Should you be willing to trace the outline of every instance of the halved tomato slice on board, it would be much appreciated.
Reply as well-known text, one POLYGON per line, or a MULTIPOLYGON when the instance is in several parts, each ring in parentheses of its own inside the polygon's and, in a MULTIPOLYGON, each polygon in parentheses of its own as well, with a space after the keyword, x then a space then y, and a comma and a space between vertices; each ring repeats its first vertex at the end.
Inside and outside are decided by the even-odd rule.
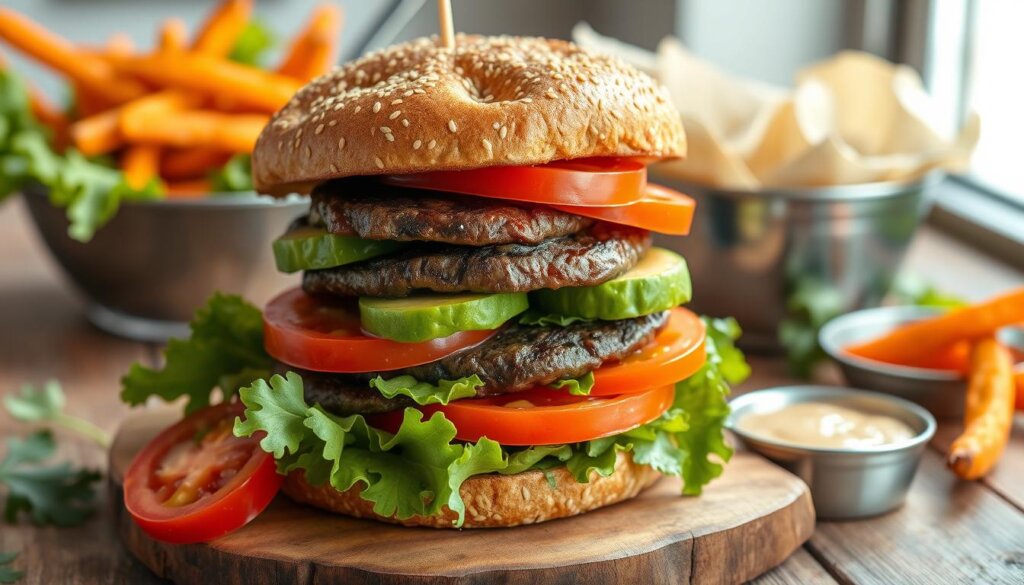
POLYGON ((644 198, 647 181, 647 170, 643 159, 609 157, 557 161, 542 165, 497 167, 455 171, 441 171, 402 175, 386 175, 381 179, 384 183, 396 186, 418 188, 533 203, 556 205, 614 206, 629 204, 644 198))
POLYGON ((337 373, 356 373, 391 370, 420 365, 438 360, 464 348, 475 346, 494 334, 495 330, 464 331, 445 337, 417 343, 404 343, 372 336, 361 330, 359 310, 355 303, 343 299, 313 298, 298 288, 283 293, 269 302, 264 312, 264 343, 266 351, 276 359, 294 367, 315 371, 337 373))
MULTIPOLYGON (((580 442, 620 434, 658 418, 671 406, 675 393, 674 384, 644 392, 614 397, 574 396, 569 393, 542 388, 493 397, 459 400, 445 406, 437 405, 419 407, 426 419, 439 411, 456 426, 456 439, 475 442, 483 437, 511 446, 554 445, 580 442)), ((390 432, 397 432, 403 418, 402 410, 371 417, 371 424, 390 432)))
POLYGON ((284 476, 277 474, 273 457, 258 446, 262 435, 249 438, 235 437, 232 432, 234 420, 245 408, 239 403, 225 403, 195 412, 162 432, 136 455, 126 473, 124 481, 124 503, 131 517, 147 534, 159 540, 179 544, 209 541, 242 527, 262 512, 270 503, 280 488, 284 476))
POLYGON ((706 331, 703 322, 693 312, 680 307, 672 310, 667 326, 658 334, 653 343, 621 361, 605 365, 594 371, 594 384, 590 396, 606 396, 639 392, 679 382, 694 374, 704 365, 706 357, 705 342, 706 331))
POLYGON ((687 235, 690 230, 696 205, 692 198, 664 186, 648 183, 642 198, 630 204, 612 207, 591 207, 585 206, 551 205, 556 209, 577 215, 623 225, 627 225, 669 235, 687 235))

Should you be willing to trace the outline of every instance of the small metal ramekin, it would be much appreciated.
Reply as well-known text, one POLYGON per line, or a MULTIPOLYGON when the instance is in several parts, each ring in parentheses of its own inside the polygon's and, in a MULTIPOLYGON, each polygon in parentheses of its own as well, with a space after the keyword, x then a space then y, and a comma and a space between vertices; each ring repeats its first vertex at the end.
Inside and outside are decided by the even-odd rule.
POLYGON ((771 388, 744 394, 730 401, 732 412, 725 425, 749 448, 765 456, 803 479, 809 486, 818 518, 837 520, 870 517, 893 510, 902 504, 915 474, 923 452, 936 430, 936 420, 927 410, 911 402, 883 394, 838 387, 807 385, 771 388), (746 414, 774 412, 790 404, 812 401, 831 403, 873 414, 891 416, 906 423, 916 433, 912 439, 892 445, 855 449, 830 449, 809 447, 745 432, 735 427, 746 414))

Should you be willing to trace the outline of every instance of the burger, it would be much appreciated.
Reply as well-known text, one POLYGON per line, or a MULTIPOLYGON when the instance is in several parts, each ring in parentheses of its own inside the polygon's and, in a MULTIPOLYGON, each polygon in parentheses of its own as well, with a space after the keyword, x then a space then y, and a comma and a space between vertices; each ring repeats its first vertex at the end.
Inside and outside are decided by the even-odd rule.
MULTIPOLYGON (((222 295, 197 317, 192 340, 170 346, 165 370, 136 369, 125 378, 125 398, 139 403, 175 363, 174 354, 222 351, 230 365, 213 369, 192 395, 194 407, 207 404, 209 387, 218 383, 228 397, 221 406, 232 432, 182 431, 177 436, 234 440, 267 460, 257 465, 240 456, 227 481, 251 466, 268 469, 289 498, 327 511, 405 525, 464 528, 517 526, 571 516, 633 498, 664 475, 680 478, 682 492, 697 495, 731 454, 722 437, 728 383, 742 376, 745 365, 731 343, 738 333, 733 322, 702 319, 682 307, 692 292, 684 258, 651 244, 651 231, 680 236, 690 229, 693 200, 647 181, 647 163, 686 155, 683 126, 663 87, 623 62, 556 39, 459 36, 451 49, 426 38, 380 50, 338 68, 301 89, 264 129, 252 157, 253 184, 266 194, 310 193, 310 210, 273 244, 278 269, 301 274, 301 287, 281 293, 260 314, 222 295)), ((172 441, 133 464, 142 478, 162 468, 172 441)), ((132 484, 124 484, 130 512, 132 484)))

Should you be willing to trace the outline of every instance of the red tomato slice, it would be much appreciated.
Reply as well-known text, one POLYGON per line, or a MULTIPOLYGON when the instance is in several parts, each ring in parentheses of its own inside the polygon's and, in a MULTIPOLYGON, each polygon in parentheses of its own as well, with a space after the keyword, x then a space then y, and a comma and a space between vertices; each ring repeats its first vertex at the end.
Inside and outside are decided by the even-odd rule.
POLYGON ((403 175, 389 175, 381 178, 384 183, 397 186, 419 188, 541 204, 580 205, 604 207, 629 204, 644 198, 647 181, 647 168, 642 160, 610 157, 557 161, 543 165, 496 167, 457 171, 442 171, 403 175))
POLYGON ((606 396, 640 392, 667 385, 674 384, 696 373, 704 364, 706 359, 705 342, 705 326, 698 316, 685 308, 674 308, 667 325, 658 335, 653 343, 621 361, 603 366, 594 371, 594 383, 590 396, 606 396))
POLYGON ((370 336, 361 330, 358 308, 352 302, 331 298, 314 298, 297 288, 285 292, 270 301, 264 312, 264 343, 266 351, 277 360, 298 368, 330 373, 356 373, 392 370, 419 365, 438 360, 464 348, 475 346, 494 334, 494 330, 459 332, 447 337, 418 343, 406 343, 370 336))
POLYGON ((125 476, 124 485, 124 504, 137 524, 151 537, 167 542, 181 544, 213 540, 246 525, 266 508, 279 490, 284 477, 277 473, 273 457, 258 446, 259 438, 239 438, 232 434, 234 419, 244 411, 241 403, 226 403, 198 411, 162 432, 135 456, 125 476))
MULTIPOLYGON (((541 388, 493 397, 452 401, 448 406, 435 405, 419 407, 426 418, 439 411, 454 424, 457 430, 456 439, 475 442, 483 436, 508 446, 553 445, 580 442, 622 433, 658 418, 671 406, 675 391, 674 384, 644 392, 614 397, 574 396, 564 392, 541 388)), ((402 410, 372 417, 372 425, 396 433, 402 421, 402 410)))
POLYGON ((597 207, 558 205, 551 205, 556 209, 577 215, 619 224, 627 225, 669 235, 687 235, 690 230, 695 208, 695 201, 688 196, 663 186, 647 183, 642 199, 626 205, 613 207, 597 207))

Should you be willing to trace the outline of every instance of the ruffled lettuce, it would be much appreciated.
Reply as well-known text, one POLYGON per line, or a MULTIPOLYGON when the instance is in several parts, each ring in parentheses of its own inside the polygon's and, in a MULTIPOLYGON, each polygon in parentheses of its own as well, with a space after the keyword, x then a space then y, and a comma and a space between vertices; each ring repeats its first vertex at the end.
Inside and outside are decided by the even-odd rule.
POLYGON ((465 506, 458 492, 463 482, 474 476, 491 473, 512 474, 534 469, 547 470, 564 465, 576 482, 588 482, 592 477, 612 475, 618 452, 630 452, 637 463, 650 465, 662 473, 682 478, 684 494, 699 494, 703 486, 719 475, 733 451, 725 444, 722 427, 729 408, 725 399, 730 382, 739 382, 749 371, 740 352, 732 345, 740 330, 732 320, 706 320, 708 361, 698 373, 678 385, 674 405, 658 419, 623 434, 571 445, 506 448, 486 438, 474 443, 456 442, 454 425, 439 412, 424 421, 420 410, 406 408, 400 428, 393 434, 371 427, 362 415, 338 417, 305 402, 301 377, 293 373, 257 381, 239 392, 246 409, 235 425, 235 435, 248 436, 262 431, 261 448, 275 456, 281 474, 303 469, 312 484, 328 483, 340 492, 360 485, 362 498, 372 503, 376 514, 404 519, 417 515, 436 515, 446 507, 457 513, 456 527, 464 522, 465 506))
POLYGON ((582 377, 574 379, 567 379, 559 380, 549 385, 549 388, 566 390, 573 395, 589 395, 595 383, 593 372, 589 372, 582 377))
POLYGON ((392 399, 398 396, 404 396, 410 398, 418 405, 425 405, 436 404, 447 405, 450 401, 465 398, 470 398, 475 396, 484 383, 478 375, 463 378, 456 380, 441 380, 437 385, 420 381, 410 375, 403 375, 385 380, 381 375, 369 381, 370 387, 379 391, 385 398, 392 399))
POLYGON ((520 315, 518 323, 530 326, 549 326, 564 327, 579 322, 592 322, 592 320, 581 317, 546 313, 536 309, 530 309, 520 315))

